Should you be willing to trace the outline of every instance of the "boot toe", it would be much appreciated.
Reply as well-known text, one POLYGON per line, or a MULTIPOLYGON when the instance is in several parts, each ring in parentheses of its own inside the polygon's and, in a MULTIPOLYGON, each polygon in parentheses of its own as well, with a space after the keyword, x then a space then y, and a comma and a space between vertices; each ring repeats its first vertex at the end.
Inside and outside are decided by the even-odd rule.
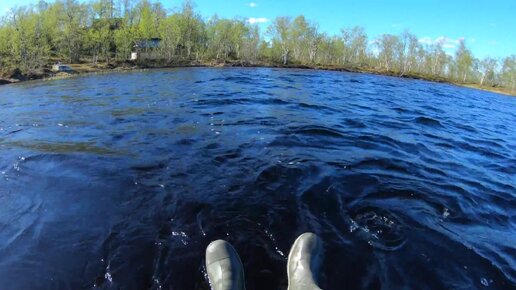
POLYGON ((213 290, 244 290, 244 276, 242 264, 237 252, 231 244, 223 240, 218 240, 211 243, 206 250, 206 268, 211 286, 213 290))

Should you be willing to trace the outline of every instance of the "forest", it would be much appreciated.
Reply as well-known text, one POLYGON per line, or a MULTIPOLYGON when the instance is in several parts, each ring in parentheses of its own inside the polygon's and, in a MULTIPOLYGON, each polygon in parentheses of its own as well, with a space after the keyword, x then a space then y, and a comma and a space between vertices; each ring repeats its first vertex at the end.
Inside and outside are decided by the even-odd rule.
POLYGON ((165 67, 177 64, 193 63, 204 64, 226 64, 325 67, 330 67, 403 76, 408 76, 464 84, 474 84, 486 87, 503 87, 514 94, 516 79, 516 54, 501 59, 489 58, 479 59, 474 56, 463 38, 459 42, 455 53, 446 53, 444 39, 426 43, 407 30, 399 35, 387 34, 371 39, 362 27, 343 27, 338 35, 329 35, 319 29, 317 23, 302 16, 273 18, 266 29, 262 29, 253 21, 243 18, 224 19, 217 16, 204 17, 197 12, 195 3, 189 0, 177 4, 177 8, 168 10, 161 3, 147 0, 102 0, 87 2, 75 0, 59 0, 52 2, 41 1, 37 4, 14 8, 3 15, 0 21, 0 76, 27 75, 39 75, 55 62, 121 65, 130 63, 131 54, 139 42, 159 38, 159 46, 143 49, 152 51, 153 58, 136 60, 139 65, 149 62, 165 67))

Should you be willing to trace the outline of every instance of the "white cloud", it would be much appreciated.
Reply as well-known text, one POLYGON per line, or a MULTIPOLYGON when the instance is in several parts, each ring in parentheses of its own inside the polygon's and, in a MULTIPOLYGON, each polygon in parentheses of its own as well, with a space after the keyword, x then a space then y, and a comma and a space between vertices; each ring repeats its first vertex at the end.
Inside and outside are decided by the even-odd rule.
POLYGON ((459 42, 460 38, 456 40, 445 36, 441 36, 437 38, 436 38, 434 42, 435 43, 439 43, 443 45, 444 46, 453 46, 459 42))
MULTIPOLYGON (((461 41, 465 40, 465 38, 463 37, 456 38, 456 39, 445 36, 440 36, 434 39, 430 37, 424 37, 419 39, 418 41, 423 44, 429 45, 440 44, 445 49, 455 49, 459 45, 461 41)), ((471 42, 475 42, 477 40, 473 38, 472 37, 471 42)))
POLYGON ((248 18, 247 21, 248 22, 251 24, 260 23, 265 23, 269 21, 269 19, 261 17, 259 18, 250 17, 252 18, 248 18))
POLYGON ((434 43, 434 40, 432 38, 428 37, 422 37, 424 38, 420 38, 419 41, 419 42, 423 44, 427 44, 429 45, 434 43))
POLYGON ((373 46, 380 43, 379 39, 372 39, 368 41, 368 45, 373 45, 373 46))
POLYGON ((371 52, 372 52, 374 56, 378 56, 380 53, 380 49, 378 47, 374 46, 371 50, 371 52))
POLYGON ((258 6, 258 4, 254 2, 250 2, 248 5, 250 6, 248 7, 254 8, 258 6))

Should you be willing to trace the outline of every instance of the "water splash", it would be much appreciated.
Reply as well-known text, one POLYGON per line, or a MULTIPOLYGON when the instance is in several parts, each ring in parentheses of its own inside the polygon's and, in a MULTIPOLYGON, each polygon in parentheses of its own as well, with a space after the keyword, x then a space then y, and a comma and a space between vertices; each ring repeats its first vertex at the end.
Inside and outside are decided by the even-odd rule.
POLYGON ((182 244, 186 246, 187 244, 188 246, 188 239, 189 239, 188 235, 184 232, 180 231, 172 231, 171 235, 173 236, 171 237, 179 237, 182 244))
POLYGON ((360 212, 350 219, 350 232, 352 233, 359 230, 359 235, 369 244, 375 248, 387 251, 395 251, 400 249, 405 244, 406 240, 404 236, 404 231, 403 227, 396 217, 386 212, 378 212, 365 209, 360 212))

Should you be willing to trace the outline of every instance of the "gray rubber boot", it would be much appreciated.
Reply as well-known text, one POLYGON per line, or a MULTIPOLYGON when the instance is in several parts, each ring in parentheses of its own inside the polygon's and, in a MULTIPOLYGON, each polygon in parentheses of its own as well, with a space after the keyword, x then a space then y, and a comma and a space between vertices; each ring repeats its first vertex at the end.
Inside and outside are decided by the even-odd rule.
POLYGON ((288 276, 288 290, 321 290, 317 284, 317 275, 322 262, 323 248, 322 240, 316 235, 312 233, 304 233, 296 239, 290 251, 288 258, 287 270, 288 276))
POLYGON ((238 254, 232 245, 223 240, 216 240, 209 244, 206 250, 206 268, 210 284, 213 290, 245 290, 245 284, 243 266, 238 254))

